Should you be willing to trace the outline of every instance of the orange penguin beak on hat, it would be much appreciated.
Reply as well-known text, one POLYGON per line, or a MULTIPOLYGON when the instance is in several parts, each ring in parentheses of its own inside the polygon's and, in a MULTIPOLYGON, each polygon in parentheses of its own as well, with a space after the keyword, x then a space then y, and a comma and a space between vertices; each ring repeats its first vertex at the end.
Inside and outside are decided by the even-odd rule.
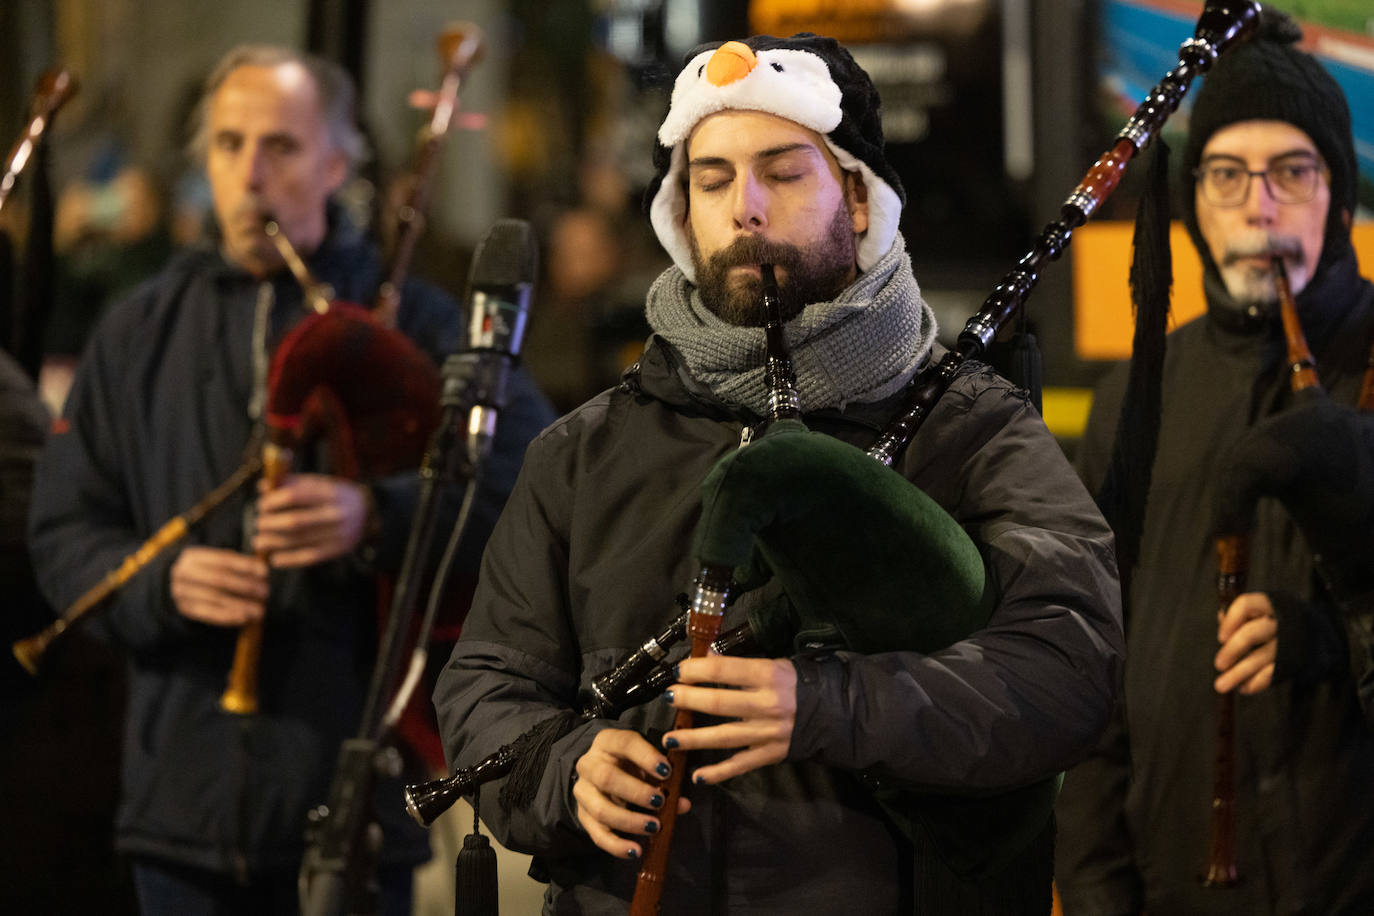
POLYGON ((714 86, 723 87, 744 78, 754 69, 758 62, 755 54, 747 45, 739 41, 728 41, 715 51, 706 65, 706 77, 714 86))

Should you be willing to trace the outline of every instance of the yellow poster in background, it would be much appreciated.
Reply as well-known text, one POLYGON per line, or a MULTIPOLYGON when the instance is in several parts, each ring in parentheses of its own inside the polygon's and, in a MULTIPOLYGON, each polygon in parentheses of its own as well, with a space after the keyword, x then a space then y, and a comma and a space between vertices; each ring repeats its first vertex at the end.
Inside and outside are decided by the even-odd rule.
MULTIPOLYGON (((1083 360, 1115 360, 1130 357, 1134 323, 1128 279, 1132 252, 1133 221, 1100 221, 1083 226, 1074 231, 1072 252, 1075 352, 1083 360)), ((1171 228, 1173 271, 1170 330, 1202 314, 1205 308, 1202 290, 1202 264, 1183 223, 1175 221, 1171 228)), ((1374 222, 1356 223, 1351 232, 1363 276, 1374 277, 1374 222)))

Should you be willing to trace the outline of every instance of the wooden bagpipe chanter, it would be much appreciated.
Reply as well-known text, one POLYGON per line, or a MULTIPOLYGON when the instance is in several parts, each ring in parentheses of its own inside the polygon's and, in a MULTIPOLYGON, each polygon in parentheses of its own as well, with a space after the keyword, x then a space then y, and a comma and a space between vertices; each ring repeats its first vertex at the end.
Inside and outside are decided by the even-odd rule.
MULTIPOLYGON (((674 645, 691 634, 691 654, 744 652, 784 658, 802 647, 837 647, 862 653, 898 650, 932 652, 983 628, 997 600, 975 543, 941 507, 891 468, 966 362, 979 358, 1023 307, 1044 266, 1063 252, 1073 230, 1087 221, 1116 186, 1127 163, 1150 143, 1196 77, 1258 25, 1259 9, 1255 3, 1213 3, 1202 12, 1193 36, 1179 48, 1179 63, 1151 90, 1108 152, 1090 169, 1026 256, 1007 274, 960 334, 955 347, 913 379, 905 406, 866 453, 802 425, 778 323, 764 330, 769 346, 765 371, 772 387, 773 415, 763 436, 720 460, 702 486, 702 515, 692 548, 700 567, 684 614, 612 669, 593 679, 583 707, 556 715, 479 763, 429 784, 407 787, 407 808, 427 826, 458 797, 502 776, 501 804, 512 809, 530 803, 551 743, 581 720, 617 715, 654 697, 671 682, 674 645), (787 601, 765 605, 745 626, 717 637, 720 619, 735 590, 766 578, 780 584, 787 601), (843 535, 857 519, 883 536, 863 538, 864 547, 883 541, 886 559, 855 558, 843 535), (823 528, 840 533, 832 542, 816 533, 823 528), (802 513, 811 517, 808 525, 793 524, 802 513), (880 566, 884 575, 864 574, 880 566)), ((937 796, 878 778, 870 787, 903 830, 920 832, 969 877, 997 868, 1038 835, 1049 820, 1058 782, 1053 778, 987 798, 937 796)), ((671 786, 659 815, 662 825, 645 858, 631 913, 655 913, 676 807, 671 786)), ((674 775, 685 768, 670 755, 674 775)))

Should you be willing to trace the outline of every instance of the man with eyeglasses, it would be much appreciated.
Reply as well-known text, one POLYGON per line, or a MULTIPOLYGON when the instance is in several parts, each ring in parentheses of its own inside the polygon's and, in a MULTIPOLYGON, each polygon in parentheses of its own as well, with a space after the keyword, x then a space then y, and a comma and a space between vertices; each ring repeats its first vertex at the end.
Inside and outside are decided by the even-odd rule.
MULTIPOLYGON (((1374 914, 1374 704, 1362 706, 1360 684, 1370 684, 1370 643, 1358 633, 1342 581, 1373 591, 1374 548, 1346 551, 1359 560, 1334 574, 1313 557, 1331 542, 1319 533, 1336 525, 1341 503, 1371 505, 1374 422, 1353 410, 1374 333, 1374 287, 1360 277, 1350 237, 1357 173, 1349 109, 1339 86, 1314 58, 1296 48, 1297 28, 1267 9, 1261 37, 1223 56, 1198 90, 1183 158, 1184 220, 1203 261, 1207 314, 1170 334, 1162 382, 1161 427, 1146 506, 1140 559, 1129 584, 1126 675, 1118 715, 1093 757, 1068 773, 1057 809, 1056 881, 1067 914, 1374 914), (1220 499, 1260 456, 1304 451, 1338 455, 1351 471, 1328 473, 1326 492, 1346 493, 1333 511, 1269 498, 1246 501, 1244 515, 1252 514, 1247 592, 1218 615, 1216 551, 1220 499), (1205 887, 1217 744, 1217 695, 1236 694, 1234 813, 1239 886, 1205 887), (1315 407, 1291 393, 1274 278, 1273 258, 1282 258, 1326 395, 1315 407)), ((1108 375, 1099 389, 1077 460, 1092 490, 1105 478, 1127 378, 1124 365, 1108 375)), ((1372 521, 1345 532, 1357 546, 1374 538, 1372 521)))

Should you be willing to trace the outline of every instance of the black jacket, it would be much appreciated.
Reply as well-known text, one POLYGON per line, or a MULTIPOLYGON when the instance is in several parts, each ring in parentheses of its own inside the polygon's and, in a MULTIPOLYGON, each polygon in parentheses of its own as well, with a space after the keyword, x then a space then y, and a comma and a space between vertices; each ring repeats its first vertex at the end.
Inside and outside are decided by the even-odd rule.
MULTIPOLYGON (((261 714, 244 719, 218 710, 238 631, 208 626, 178 616, 168 591, 168 572, 178 550, 166 551, 113 597, 92 626, 106 631, 128 651, 130 677, 117 838, 119 849, 245 877, 260 869, 293 869, 301 857, 306 810, 323 801, 341 741, 355 730, 375 651, 377 599, 370 560, 361 555, 272 574, 260 675, 261 714)), ((168 519, 194 505, 239 465, 250 437, 254 314, 259 295, 273 296, 269 350, 304 314, 299 287, 285 271, 259 282, 231 266, 214 250, 186 252, 103 319, 84 356, 65 409, 64 432, 51 436, 39 465, 31 518, 31 542, 42 587, 55 608, 65 608, 168 519)), ((549 417, 546 405, 523 374, 518 376, 472 531, 479 548, 518 469, 525 444, 549 417)), ((339 223, 308 263, 314 276, 332 285, 340 299, 369 303, 381 278, 376 254, 355 229, 339 223)), ((410 282, 399 313, 398 327, 438 362, 455 348, 461 319, 454 303, 431 286, 410 282)), ((393 562, 401 555, 417 488, 413 472, 370 482, 384 523, 377 554, 393 562)), ((427 857, 427 839, 401 812, 399 787, 394 782, 381 787, 379 814, 389 833, 383 854, 388 861, 417 862, 427 857)), ((188 542, 243 550, 244 511, 253 494, 245 487, 191 532, 188 542)), ((306 455, 301 470, 322 469, 306 455)))
MULTIPOLYGON (((988 370, 970 366, 952 385, 899 463, 899 469, 967 527, 1003 586, 1002 599, 987 628, 941 652, 838 653, 796 657, 798 713, 788 761, 693 793, 693 809, 677 826, 662 912, 886 913, 909 898, 910 854, 855 773, 876 765, 913 784, 972 792, 1029 783, 1069 766, 1091 745, 1110 706, 1121 647, 1117 587, 1109 531, 1026 398, 988 370)), ((515 490, 490 542, 473 611, 434 695, 451 764, 470 766, 557 709, 579 706, 579 691, 675 616, 674 596, 696 571, 688 546, 700 511, 700 484, 715 461, 738 446, 747 417, 735 415, 688 375, 665 344, 654 342, 622 384, 563 418, 532 444, 515 490)), ((569 786, 574 763, 609 719, 586 722, 555 745, 535 802, 528 810, 502 811, 494 784, 480 792, 481 810, 502 843, 538 855, 552 881, 545 912, 619 913, 633 891, 637 866, 596 850, 577 823, 569 786)), ((898 407, 895 400, 809 414, 808 426, 866 448, 898 407)), ((673 710, 652 702, 621 716, 620 725, 645 731, 668 729, 673 710)), ((1047 862, 1039 900, 1017 900, 1014 909, 1049 912, 1047 862)), ((728 628, 764 593, 745 593, 724 620, 728 628)))
MULTIPOLYGON (((1218 648, 1214 505, 1222 453, 1258 419, 1275 414, 1291 404, 1279 318, 1242 313, 1222 290, 1214 267, 1207 274, 1208 314, 1170 334, 1163 376, 1162 426, 1147 505, 1141 555, 1128 603, 1128 648, 1123 707, 1095 756, 1068 774, 1058 808, 1060 831, 1056 876, 1068 916, 1136 913, 1363 914, 1374 912, 1374 736, 1360 714, 1339 613, 1315 582, 1310 551, 1293 521, 1273 499, 1259 502, 1251 532, 1248 589, 1275 595, 1279 632, 1275 683, 1268 691, 1236 700, 1236 833, 1241 886, 1228 890, 1205 890, 1198 882, 1206 863, 1217 731, 1214 656, 1218 648)), ((1297 301, 1322 382, 1332 400, 1353 405, 1374 331, 1374 287, 1359 278, 1350 252, 1305 289, 1297 301)), ((1080 468, 1092 488, 1104 477, 1126 378, 1124 365, 1107 376, 1097 394, 1081 450, 1080 468)))

